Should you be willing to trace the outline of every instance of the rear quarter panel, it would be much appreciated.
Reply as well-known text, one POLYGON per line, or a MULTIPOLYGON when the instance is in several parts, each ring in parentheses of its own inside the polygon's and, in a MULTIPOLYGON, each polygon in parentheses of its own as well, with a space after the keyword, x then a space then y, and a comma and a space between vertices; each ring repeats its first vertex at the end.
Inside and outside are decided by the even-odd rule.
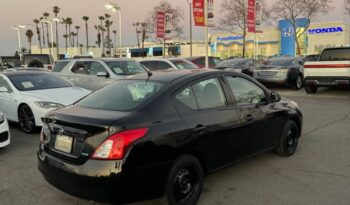
POLYGON ((315 62, 306 62, 304 66, 304 75, 306 78, 309 77, 350 77, 350 61, 319 61, 315 62))

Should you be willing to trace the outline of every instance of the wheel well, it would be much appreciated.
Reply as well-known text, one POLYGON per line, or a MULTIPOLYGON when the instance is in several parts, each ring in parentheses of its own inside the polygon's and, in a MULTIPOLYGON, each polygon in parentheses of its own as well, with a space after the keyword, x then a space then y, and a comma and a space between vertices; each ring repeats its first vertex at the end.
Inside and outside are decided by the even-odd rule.
POLYGON ((18 106, 17 111, 17 117, 18 119, 18 115, 20 107, 25 106, 23 105, 29 106, 29 105, 25 103, 22 103, 18 106))
MULTIPOLYGON (((209 172, 208 169, 207 162, 202 154, 194 152, 189 152, 182 154, 185 155, 187 154, 192 156, 196 158, 200 163, 203 169, 203 171, 205 175, 209 172)), ((181 157, 180 155, 179 157, 181 157)))
POLYGON ((299 134, 299 138, 301 135, 302 129, 300 120, 298 119, 300 118, 298 118, 294 116, 289 119, 294 122, 295 122, 298 128, 299 134))

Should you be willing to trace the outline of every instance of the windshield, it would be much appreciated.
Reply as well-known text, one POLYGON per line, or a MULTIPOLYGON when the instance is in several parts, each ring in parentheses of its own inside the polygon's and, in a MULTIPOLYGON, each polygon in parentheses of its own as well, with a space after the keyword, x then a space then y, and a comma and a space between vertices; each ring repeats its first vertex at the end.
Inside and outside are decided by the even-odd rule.
POLYGON ((171 62, 179 69, 199 69, 197 68, 199 67, 194 64, 190 62, 185 61, 185 60, 178 59, 176 60, 170 60, 170 62, 171 62))
POLYGON ((51 64, 52 61, 51 60, 49 56, 47 55, 25 55, 24 58, 24 63, 25 65, 28 64, 34 60, 37 60, 43 63, 44 64, 51 64))
POLYGON ((52 74, 48 73, 36 73, 34 74, 30 74, 16 75, 10 76, 8 77, 14 86, 20 91, 30 91, 35 90, 52 89, 57 88, 70 87, 71 85, 67 82, 60 78, 52 74))
POLYGON ((114 74, 119 75, 131 75, 139 73, 145 72, 145 71, 140 64, 135 61, 105 61, 105 62, 110 69, 111 69, 114 74))
POLYGON ((132 110, 141 105, 144 101, 148 99, 160 91, 164 84, 157 82, 147 82, 144 80, 121 80, 109 86, 103 88, 93 93, 77 103, 78 106, 90 108, 95 109, 107 110, 118 111, 125 111, 132 110))
POLYGON ((223 61, 216 65, 218 66, 215 67, 219 68, 228 67, 236 67, 245 65, 249 60, 245 59, 235 59, 231 60, 227 60, 223 61))
POLYGON ((293 64, 294 59, 286 58, 274 58, 276 59, 271 59, 267 61, 264 62, 264 65, 267 66, 289 66, 293 64))

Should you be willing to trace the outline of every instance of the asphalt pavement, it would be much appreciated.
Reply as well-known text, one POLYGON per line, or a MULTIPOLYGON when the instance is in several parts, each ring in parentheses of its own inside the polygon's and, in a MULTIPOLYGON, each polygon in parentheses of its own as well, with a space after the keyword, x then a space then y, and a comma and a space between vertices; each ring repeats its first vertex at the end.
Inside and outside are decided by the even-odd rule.
MULTIPOLYGON (((213 174, 206 177, 203 192, 198 204, 203 205, 311 205, 350 205, 350 89, 322 89, 315 95, 306 95, 304 90, 294 91, 287 88, 271 88, 280 92, 282 96, 295 100, 300 106, 304 115, 304 125, 303 134, 296 154, 288 158, 279 156, 271 152, 259 155, 213 174)), ((42 177, 37 168, 36 152, 39 139, 39 134, 28 135, 21 132, 16 124, 11 124, 12 141, 10 146, 4 149, 0 149, 0 205, 53 205, 57 204, 72 205, 99 204, 70 196, 51 187, 42 177)), ((157 200, 153 201, 135 203, 131 205, 157 205, 157 200)))

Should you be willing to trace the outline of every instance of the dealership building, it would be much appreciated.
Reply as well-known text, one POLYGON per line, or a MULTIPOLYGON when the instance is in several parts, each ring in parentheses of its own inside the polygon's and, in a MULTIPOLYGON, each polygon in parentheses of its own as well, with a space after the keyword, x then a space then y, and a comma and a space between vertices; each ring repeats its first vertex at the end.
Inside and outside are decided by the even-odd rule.
MULTIPOLYGON (((260 28, 258 33, 248 33, 246 37, 246 56, 253 57, 254 55, 259 56, 272 56, 280 54, 294 56, 296 52, 297 46, 295 45, 294 38, 295 33, 294 30, 286 20, 279 21, 277 26, 269 26, 260 28)), ((331 47, 335 47, 350 46, 350 26, 344 22, 340 21, 336 21, 334 22, 327 22, 313 23, 309 26, 308 30, 303 33, 299 39, 300 50, 302 55, 319 54, 324 48, 331 47)), ((243 39, 242 35, 234 35, 230 33, 216 33, 211 35, 211 46, 213 55, 222 58, 237 57, 242 56, 243 39)), ((307 23, 307 19, 298 19, 298 28, 296 32, 296 36, 303 32, 304 27, 307 23)))

